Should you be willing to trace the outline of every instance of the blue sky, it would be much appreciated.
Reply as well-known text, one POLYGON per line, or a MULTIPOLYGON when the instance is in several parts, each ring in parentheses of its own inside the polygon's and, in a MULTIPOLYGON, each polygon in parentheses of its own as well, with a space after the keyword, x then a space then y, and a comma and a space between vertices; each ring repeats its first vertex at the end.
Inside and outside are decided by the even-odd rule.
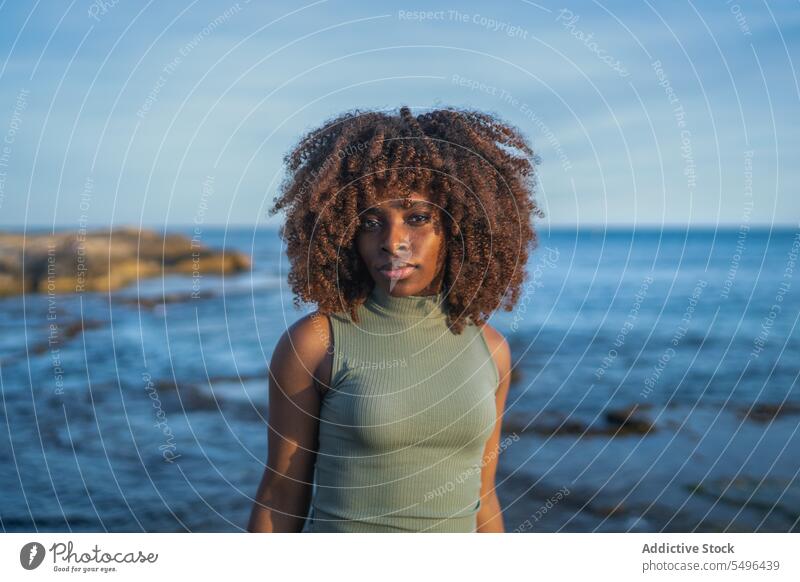
POLYGON ((266 213, 282 176, 281 158, 302 133, 345 109, 411 107, 419 112, 442 104, 490 111, 522 129, 542 158, 538 198, 550 225, 798 225, 800 218, 798 187, 799 50, 800 14, 796 3, 714 2, 464 2, 454 4, 415 2, 136 2, 126 0, 0 3, 0 227, 105 225, 270 224, 266 213))

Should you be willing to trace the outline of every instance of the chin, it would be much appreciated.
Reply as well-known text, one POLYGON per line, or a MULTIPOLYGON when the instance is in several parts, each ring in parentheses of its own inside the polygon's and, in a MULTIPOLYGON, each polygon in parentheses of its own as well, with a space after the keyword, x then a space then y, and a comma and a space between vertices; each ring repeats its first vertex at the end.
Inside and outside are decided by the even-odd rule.
POLYGON ((385 279, 375 284, 381 286, 392 294, 397 295, 414 295, 425 287, 420 287, 408 279, 402 279, 394 281, 391 281, 385 279))

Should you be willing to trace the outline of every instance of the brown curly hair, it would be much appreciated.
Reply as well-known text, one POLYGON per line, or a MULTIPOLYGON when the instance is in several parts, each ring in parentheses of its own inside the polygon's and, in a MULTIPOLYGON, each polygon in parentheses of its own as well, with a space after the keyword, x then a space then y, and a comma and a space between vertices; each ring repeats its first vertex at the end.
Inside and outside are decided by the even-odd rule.
POLYGON ((279 234, 286 243, 290 268, 288 280, 295 295, 294 304, 298 309, 301 301, 316 304, 321 314, 346 312, 358 323, 356 308, 366 300, 374 283, 355 245, 361 214, 382 200, 381 195, 388 192, 391 198, 407 197, 414 192, 424 193, 442 212, 442 225, 446 232, 443 286, 450 330, 459 335, 467 323, 482 324, 498 306, 510 312, 519 297, 529 255, 538 243, 531 215, 545 216, 534 201, 535 167, 539 160, 519 130, 484 112, 451 108, 436 109, 416 116, 404 105, 396 115, 379 111, 351 110, 329 120, 320 128, 307 133, 283 159, 288 171, 269 215, 286 209, 287 215, 279 234))

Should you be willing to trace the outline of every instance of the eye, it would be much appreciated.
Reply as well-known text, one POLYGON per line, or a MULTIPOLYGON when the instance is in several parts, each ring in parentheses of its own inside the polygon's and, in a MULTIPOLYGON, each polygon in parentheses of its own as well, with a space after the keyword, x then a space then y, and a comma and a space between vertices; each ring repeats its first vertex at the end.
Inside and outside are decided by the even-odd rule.
POLYGON ((416 224, 424 224, 430 221, 431 220, 431 216, 427 214, 422 214, 418 213, 416 214, 415 214, 410 217, 412 221, 416 224), (420 219, 415 221, 414 219, 420 219))
POLYGON ((366 218, 361 222, 361 227, 366 230, 373 230, 379 226, 379 221, 373 218, 366 218))

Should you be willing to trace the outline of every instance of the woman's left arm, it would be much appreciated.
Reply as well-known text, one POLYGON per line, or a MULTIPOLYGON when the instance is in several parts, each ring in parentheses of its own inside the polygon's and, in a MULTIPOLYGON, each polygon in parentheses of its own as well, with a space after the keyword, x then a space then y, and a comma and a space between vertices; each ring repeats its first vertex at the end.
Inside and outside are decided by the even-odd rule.
POLYGON ((498 459, 500 452, 499 447, 502 430, 502 422, 505 405, 510 383, 511 358, 509 345, 503 336, 486 323, 483 329, 487 342, 498 369, 500 380, 496 393, 495 401, 496 405, 496 420, 494 430, 487 442, 482 460, 481 481, 481 505, 477 514, 477 533, 505 532, 501 506, 495 490, 495 477, 498 459))

